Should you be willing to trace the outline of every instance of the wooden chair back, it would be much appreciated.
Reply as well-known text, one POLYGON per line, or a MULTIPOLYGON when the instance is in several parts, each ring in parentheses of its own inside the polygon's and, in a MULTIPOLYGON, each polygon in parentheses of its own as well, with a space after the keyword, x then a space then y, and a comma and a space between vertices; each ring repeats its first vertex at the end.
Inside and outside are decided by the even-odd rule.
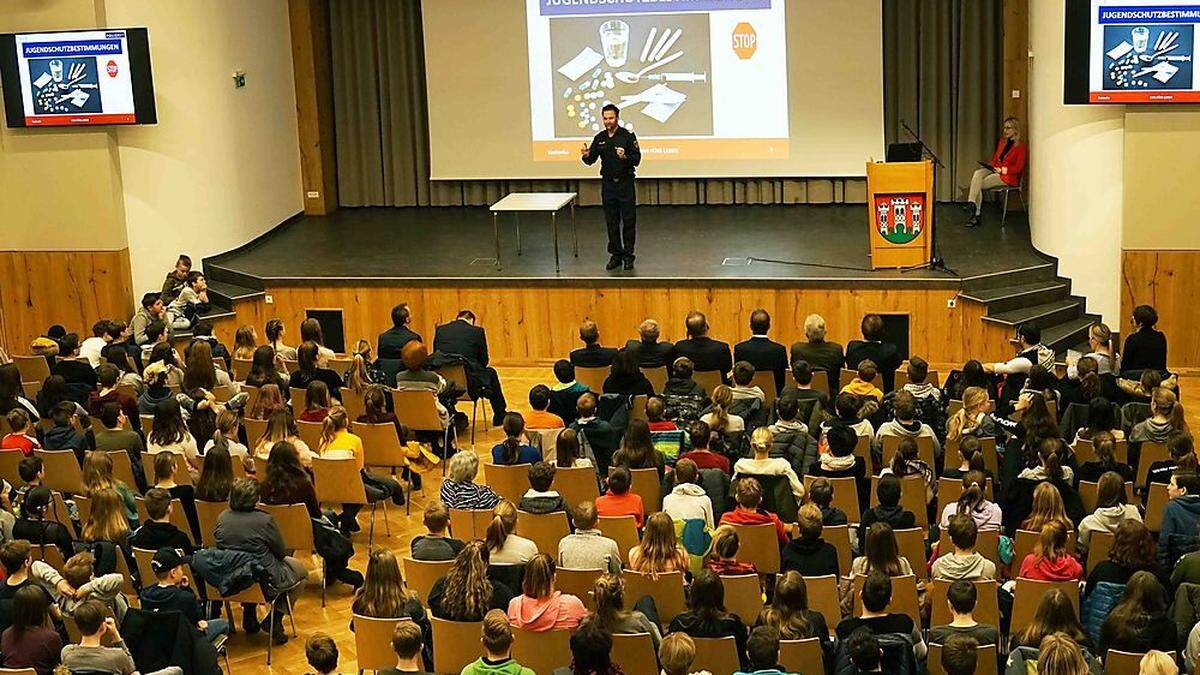
MULTIPOLYGON (((908 362, 906 361, 895 371, 894 380, 894 386, 897 391, 901 390, 905 385, 909 383, 907 371, 908 362)), ((936 387, 941 387, 941 379, 938 370, 928 370, 925 382, 936 387)))
MULTIPOLYGON (((999 475, 998 463, 999 464, 995 438, 988 437, 979 439, 985 467, 994 476, 999 475)), ((962 465, 962 455, 957 441, 947 441, 945 448, 945 466, 955 468, 962 465)))
POLYGON ((1153 463, 1170 459, 1170 453, 1165 444, 1148 441, 1142 443, 1138 462, 1136 478, 1136 486, 1144 486, 1147 482, 1149 468, 1153 463))
MULTIPOLYGON (((915 439, 917 443, 918 458, 925 462, 931 468, 935 467, 934 460, 934 437, 919 436, 915 439)), ((893 458, 897 452, 901 440, 899 436, 887 435, 882 437, 882 460, 883 466, 890 466, 893 458)))
MULTIPOLYGON (((975 673, 977 675, 998 675, 997 645, 979 645, 976 650, 977 659, 975 673)), ((941 655, 943 646, 939 644, 930 644, 929 647, 927 663, 929 675, 947 675, 941 664, 941 655)))
POLYGON ((90 498, 81 494, 77 494, 72 497, 79 516, 81 525, 86 526, 90 518, 91 503, 90 498))
POLYGON ((72 494, 81 494, 85 492, 82 476, 81 469, 75 454, 73 450, 50 450, 36 449, 33 454, 42 460, 44 471, 44 485, 51 490, 72 494))
POLYGON ((51 544, 45 545, 31 545, 31 550, 30 555, 32 560, 40 560, 48 564, 57 571, 61 573, 65 567, 66 558, 57 545, 51 544))
MULTIPOLYGON (((911 475, 900 478, 901 495, 900 500, 900 506, 906 510, 913 512, 918 526, 928 530, 929 525, 926 496, 926 485, 923 477, 919 475, 911 475)), ((871 481, 870 504, 872 508, 879 506, 878 493, 878 486, 881 476, 872 476, 871 481)))
MULTIPOLYGON (((1013 569, 1018 571, 1025 557, 1036 550, 1040 539, 1040 532, 1018 529, 1014 538, 1013 549, 1013 569)), ((1072 531, 1067 534, 1067 552, 1072 555, 1075 553, 1076 539, 1076 533, 1072 531)))
MULTIPOLYGON (((831 506, 840 508, 846 513, 849 523, 861 523, 861 518, 856 481, 852 476, 842 478, 827 478, 831 485, 833 492, 831 502, 831 506)), ((803 479, 807 495, 811 484, 816 478, 810 475, 805 475, 803 479)))
MULTIPOLYGON (((1104 675, 1139 675, 1141 671, 1141 660, 1147 654, 1125 652, 1114 649, 1109 649, 1104 663, 1104 675)), ((1176 662, 1176 651, 1166 652, 1173 662, 1176 662)))
POLYGON ((725 606, 727 611, 740 617, 746 625, 753 626, 764 603, 759 574, 747 574, 745 575, 720 575, 724 589, 725 597, 725 606))
POLYGON ((396 469, 408 466, 408 462, 395 425, 391 423, 373 424, 367 423, 351 422, 351 432, 360 437, 364 445, 365 466, 396 469))
POLYGON ((873 474, 877 473, 872 452, 872 441, 873 437, 869 435, 858 435, 853 454, 862 459, 869 473, 873 474))
POLYGON ((350 458, 336 459, 315 457, 312 462, 314 487, 319 501, 323 504, 359 504, 364 505, 368 503, 363 482, 355 460, 350 458))
POLYGON ((661 487, 657 469, 653 468, 631 469, 631 485, 630 490, 642 497, 645 514, 650 514, 662 510, 662 500, 661 487))
POLYGON ((234 381, 245 382, 252 368, 252 359, 243 359, 234 357, 232 360, 232 373, 234 381))
MULTIPOLYGON (((188 462, 184 455, 167 451, 163 451, 173 456, 175 465, 174 480, 181 485, 192 485, 193 483, 188 462)), ((148 482, 152 482, 155 475, 154 464, 155 459, 159 453, 142 452, 141 456, 142 464, 148 482)))
MULTIPOLYGON (((739 537, 739 547, 737 559, 744 562, 754 562, 760 574, 775 574, 780 571, 781 565, 779 541, 776 529, 774 524, 768 523, 759 525, 732 525, 739 537)), ((753 619, 747 619, 749 624, 753 623, 753 619)))
MULTIPOLYGON (((247 399, 242 412, 254 410, 260 395, 260 387, 253 386, 244 384, 240 384, 240 388, 242 392, 247 394, 247 399)), ((258 439, 250 438, 250 443, 252 444, 258 439)))
POLYGON ((602 569, 580 569, 557 567, 555 575, 555 586, 561 593, 577 596, 590 611, 595 611, 595 602, 591 592, 597 579, 606 572, 602 569))
MULTIPOLYGON (((1081 465, 1087 462, 1098 460, 1092 440, 1088 439, 1076 439, 1073 446, 1073 450, 1077 464, 1081 465)), ((1126 439, 1123 438, 1116 441, 1114 448, 1114 456, 1117 462, 1127 464, 1128 462, 1128 445, 1126 439)))
POLYGON ((342 405, 346 409, 348 418, 352 422, 365 414, 365 407, 364 394, 356 392, 352 389, 348 387, 343 387, 340 391, 341 395, 342 405))
POLYGON ((918 528, 910 528, 908 529, 898 529, 894 531, 900 555, 908 560, 917 578, 926 582, 929 578, 927 563, 928 557, 925 552, 925 535, 929 530, 918 528))
POLYGON ((1016 582, 1011 621, 1011 626, 1018 627, 1023 627, 1029 624, 1033 618, 1040 600, 1046 593, 1056 589, 1065 593, 1074 607, 1076 616, 1079 617, 1079 585, 1077 581, 1055 582, 1049 582, 1018 578, 1016 582))
POLYGON ((832 575, 811 577, 803 577, 807 588, 810 609, 819 613, 824 617, 831 636, 836 633, 836 627, 841 618, 841 612, 838 579, 832 575))
MULTIPOLYGON (((995 626, 999 626, 998 588, 996 580, 977 580, 971 582, 977 593, 976 605, 973 615, 978 623, 989 624, 995 626)), ((929 591, 931 595, 931 626, 948 625, 952 618, 947 598, 948 590, 953 581, 944 579, 934 579, 929 591)))
POLYGON ((646 410, 646 405, 649 398, 645 395, 635 395, 632 399, 630 405, 630 410, 628 416, 629 421, 636 420, 648 421, 646 410))
POLYGON ((15 450, 9 451, 0 451, 0 478, 17 487, 25 485, 25 481, 21 479, 19 471, 19 465, 24 456, 22 452, 15 450))
POLYGON ((460 622, 450 621, 431 616, 430 620, 432 629, 434 671, 438 673, 459 673, 483 654, 481 640, 483 626, 482 622, 460 622))
POLYGON ((587 386, 590 391, 598 395, 603 392, 603 383, 610 371, 610 367, 587 367, 577 366, 575 369, 575 375, 576 381, 587 386))
POLYGON ((522 496, 530 487, 528 475, 531 464, 501 465, 489 463, 482 463, 484 471, 484 482, 503 498, 515 504, 519 504, 522 496))
MULTIPOLYGON (((1098 499, 1098 482, 1080 481, 1078 485, 1078 490, 1084 510, 1088 513, 1094 513, 1098 499)), ((1134 483, 1130 481, 1125 482, 1126 503, 1134 503, 1134 483)))
POLYGON ((712 393, 715 388, 723 383, 722 373, 719 371, 695 371, 693 374, 693 380, 704 389, 705 395, 711 397, 712 393))
MULTIPOLYGON (((130 490, 137 491, 138 487, 132 467, 132 461, 129 453, 125 450, 111 450, 106 452, 111 461, 113 466, 113 477, 118 480, 124 483, 130 490)), ((151 474, 146 477, 149 483, 153 483, 153 474, 151 474)))
POLYGON ((201 532, 201 540, 202 546, 207 548, 215 546, 215 530, 218 518, 228 507, 228 502, 212 502, 196 499, 195 504, 201 532))
POLYGON ((815 390, 824 393, 827 397, 831 397, 830 375, 826 370, 817 369, 813 371, 813 378, 810 386, 815 390))
POLYGON ((1145 525, 1152 532, 1160 532, 1162 528, 1163 516, 1166 506, 1170 499, 1167 489, 1169 485, 1158 483, 1151 483, 1149 487, 1146 510, 1145 525))
POLYGON ((597 479, 597 470, 593 467, 557 467, 551 487, 563 497, 567 504, 573 508, 586 501, 595 501, 599 495, 599 489, 597 479))
POLYGON ((0 667, 0 675, 38 675, 37 671, 32 668, 8 668, 0 667))
MULTIPOLYGON (((921 625, 920 610, 917 589, 917 581, 915 575, 891 576, 892 588, 892 595, 891 600, 886 608, 888 612, 906 614, 913 619, 915 625, 921 625)), ((854 600, 853 616, 859 616, 862 612, 862 604, 861 593, 866 577, 862 575, 856 575, 852 580, 852 589, 854 600)))
POLYGON ((623 516, 600 516, 597 520, 597 526, 604 536, 612 539, 617 543, 622 563, 628 563, 628 552, 640 543, 639 535, 636 525, 636 519, 631 515, 623 516))
POLYGON ((734 673, 740 670, 740 661, 737 651, 735 638, 731 636, 716 638, 693 638, 695 645, 695 657, 692 667, 697 670, 713 673, 734 673))
POLYGON ((294 556, 301 559, 311 555, 315 550, 312 519, 309 515, 306 505, 302 503, 278 505, 259 504, 259 508, 273 517, 281 533, 286 549, 293 552, 294 556))
POLYGON ((654 599, 661 624, 667 626, 674 617, 686 610, 683 573, 678 571, 658 574, 656 578, 650 574, 631 571, 624 571, 623 576, 625 583, 625 598, 640 598, 648 595, 654 599))
POLYGON ((220 385, 213 388, 212 393, 214 397, 217 401, 222 403, 227 402, 231 399, 234 394, 233 387, 228 385, 220 385))
POLYGON ((324 422, 310 422, 298 419, 295 421, 299 437, 313 452, 317 452, 321 444, 321 439, 323 426, 324 422))
POLYGON ((397 625, 402 621, 412 621, 408 618, 376 618, 353 614, 354 630, 354 639, 356 650, 357 664, 360 670, 371 670, 376 671, 392 668, 396 665, 397 658, 392 646, 392 636, 397 625))
MULTIPOLYGON (((852 369, 846 368, 841 369, 839 379, 839 391, 851 383, 857 376, 857 364, 846 364, 856 366, 852 369)), ((881 373, 877 372, 875 377, 872 381, 873 385, 882 391, 884 390, 884 385, 881 373)))
POLYGON ((651 383, 654 392, 658 394, 662 393, 669 378, 667 366, 653 368, 641 368, 642 373, 651 383))
POLYGON ((420 561, 406 556, 402 558, 405 581, 409 588, 416 592, 422 604, 427 606, 429 594, 436 581, 446 575, 453 566, 453 560, 439 561, 420 561))
POLYGON ((514 638, 512 648, 512 656, 515 661, 537 673, 550 673, 573 660, 570 645, 571 630, 554 630, 537 632, 513 627, 514 638))
POLYGON ((624 673, 628 675, 659 675, 659 671, 657 655, 654 650, 653 640, 649 633, 620 634, 613 633, 612 638, 612 653, 620 655, 619 662, 624 673))
POLYGON ((267 473, 267 465, 268 461, 267 458, 255 455, 253 461, 255 468, 256 476, 265 477, 267 473))
POLYGON ((289 388, 290 401, 294 417, 298 417, 307 408, 307 394, 306 389, 298 387, 289 388))
POLYGON ((555 512, 544 514, 536 514, 518 510, 517 517, 517 534, 531 540, 537 545, 539 552, 548 554, 553 557, 557 557, 559 540, 571 533, 565 512, 555 512))
POLYGON ((837 552, 839 574, 842 578, 849 576, 853 559, 852 549, 850 540, 849 525, 840 525, 838 526, 824 526, 822 532, 822 538, 834 546, 837 552))
POLYGON ((44 356, 28 355, 11 355, 12 361, 20 373, 22 382, 44 382, 51 374, 48 361, 44 356))
POLYGON ((154 415, 150 414, 140 414, 139 417, 141 426, 143 433, 147 436, 154 430, 154 415))
POLYGON ((764 410, 772 410, 778 394, 776 387, 775 374, 773 371, 756 371, 750 386, 758 386, 764 394, 764 400, 762 406, 764 410))
MULTIPOLYGON (((999 554, 999 538, 1000 534, 998 530, 989 530, 987 531, 978 531, 975 550, 987 559, 995 564, 998 571, 1002 565, 999 554)), ((953 551, 953 545, 950 539, 948 529, 941 529, 939 544, 939 552, 953 551)))
POLYGON ((1104 530, 1098 530, 1091 533, 1088 544, 1087 555, 1087 559, 1085 569, 1085 576, 1090 574, 1094 567, 1108 558, 1115 541, 1115 534, 1104 530))
POLYGON ((414 431, 431 431, 442 432, 444 428, 438 411, 436 396, 432 391, 422 390, 390 390, 393 401, 393 412, 400 421, 414 431))
POLYGON ((486 531, 494 517, 494 511, 490 509, 471 510, 457 509, 449 509, 450 517, 450 534, 455 538, 465 542, 485 539, 486 531))
POLYGON ((805 673, 807 675, 825 675, 824 656, 819 639, 815 637, 801 640, 780 640, 779 661, 787 672, 805 673))

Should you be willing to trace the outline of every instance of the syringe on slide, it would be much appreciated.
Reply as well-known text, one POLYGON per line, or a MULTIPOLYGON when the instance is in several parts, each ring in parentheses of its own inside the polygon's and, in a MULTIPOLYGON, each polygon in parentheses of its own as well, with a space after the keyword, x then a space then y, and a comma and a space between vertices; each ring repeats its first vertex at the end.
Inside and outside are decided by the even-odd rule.
POLYGON ((653 81, 680 82, 690 82, 695 83, 707 81, 707 73, 661 73, 657 74, 642 75, 641 79, 653 81))

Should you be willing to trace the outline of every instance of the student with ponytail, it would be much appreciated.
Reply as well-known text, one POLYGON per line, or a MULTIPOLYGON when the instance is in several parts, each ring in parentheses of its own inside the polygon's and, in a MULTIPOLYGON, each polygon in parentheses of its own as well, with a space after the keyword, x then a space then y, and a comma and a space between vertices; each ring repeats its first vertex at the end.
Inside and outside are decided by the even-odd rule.
POLYGON ((1056 582, 1080 580, 1083 574, 1083 568, 1077 559, 1067 551, 1068 529, 1060 522, 1052 521, 1045 524, 1040 531, 1039 542, 1034 551, 1027 555, 1020 565, 1019 578, 1056 582))
POLYGON ((502 565, 522 565, 527 563, 538 554, 537 546, 532 540, 515 534, 517 517, 517 509, 509 500, 502 500, 496 505, 493 518, 486 531, 484 542, 489 554, 491 564, 502 565))
POLYGON ((351 368, 347 371, 345 379, 345 386, 357 395, 362 396, 367 388, 374 384, 382 384, 386 381, 384 373, 376 366, 372 358, 372 350, 369 342, 360 338, 355 344, 351 368))
POLYGON ((1066 448, 1060 438, 1047 438, 1037 445, 1037 465, 1023 469, 1018 476, 1018 479, 1026 479, 1038 481, 1049 480, 1056 483, 1073 482, 1074 474, 1072 469, 1063 463, 1066 453, 1066 448))
POLYGON ((958 467, 945 467, 942 472, 942 477, 960 479, 969 471, 979 471, 992 480, 996 480, 991 470, 986 468, 983 449, 979 439, 973 436, 963 436, 959 446, 959 453, 962 459, 958 467))
POLYGON ((235 460, 245 463, 250 460, 248 448, 238 441, 239 417, 235 411, 223 410, 218 414, 216 422, 216 430, 212 438, 205 444, 204 454, 214 447, 223 446, 235 460))
MULTIPOLYGON (((340 406, 336 406, 330 409, 323 423, 318 452, 324 458, 350 458, 355 461, 364 485, 368 502, 373 503, 390 497, 397 506, 403 505, 405 497, 402 487, 396 479, 367 472, 364 467, 365 457, 362 439, 349 432, 349 420, 345 409, 340 406)), ((356 518, 363 505, 345 504, 340 519, 340 526, 344 533, 351 533, 359 530, 356 518)))
MULTIPOLYGON (((1091 435, 1091 442, 1096 459, 1080 464, 1076 473, 1077 481, 1098 482, 1103 475, 1110 472, 1114 472, 1120 475, 1124 481, 1132 481, 1134 477, 1133 469, 1127 464, 1118 461, 1115 455, 1117 441, 1112 433, 1105 431, 1100 431, 1091 435)), ((1168 474, 1163 482, 1170 481, 1168 474)))
POLYGON ((1129 437, 1132 452, 1134 443, 1139 447, 1141 443, 1148 441, 1160 443, 1166 443, 1172 432, 1179 431, 1187 431, 1187 427, 1183 413, 1183 409, 1174 392, 1164 387, 1158 387, 1151 392, 1151 417, 1134 425, 1131 430, 1129 437))
POLYGON ((962 478, 963 490, 957 502, 947 504, 943 509, 940 520, 940 527, 944 529, 948 527, 952 516, 963 514, 970 515, 979 531, 990 531, 999 530, 1002 525, 1002 512, 1000 506, 986 498, 986 477, 981 471, 972 470, 965 473, 962 478))
POLYGON ((545 553, 536 555, 526 564, 522 585, 523 594, 510 601, 507 610, 509 622, 515 627, 534 632, 544 632, 552 630, 575 630, 589 613, 582 602, 577 596, 563 593, 555 589, 555 563, 551 556, 545 553))
POLYGON ((504 417, 502 426, 506 437, 504 441, 493 447, 492 452, 493 463, 499 465, 532 464, 542 460, 541 452, 529 444, 525 432, 525 423, 523 418, 518 412, 507 412, 504 417))
POLYGON ((969 436, 981 437, 995 436, 996 423, 991 414, 992 406, 985 388, 972 386, 965 389, 962 395, 963 406, 948 419, 946 441, 951 442, 969 436))

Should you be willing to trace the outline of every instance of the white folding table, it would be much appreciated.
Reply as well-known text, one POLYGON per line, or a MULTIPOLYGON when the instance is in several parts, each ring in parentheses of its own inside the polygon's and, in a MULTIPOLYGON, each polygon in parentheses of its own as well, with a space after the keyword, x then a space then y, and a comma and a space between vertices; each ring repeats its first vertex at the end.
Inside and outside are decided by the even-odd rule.
POLYGON ((496 268, 501 269, 498 215, 502 212, 513 212, 516 220, 517 255, 522 255, 520 224, 520 213, 525 212, 550 212, 553 229, 556 272, 560 271, 558 239, 557 213, 566 206, 570 206, 573 239, 574 256, 578 258, 578 243, 575 213, 576 192, 563 192, 561 193, 511 193, 489 207, 493 216, 496 268))

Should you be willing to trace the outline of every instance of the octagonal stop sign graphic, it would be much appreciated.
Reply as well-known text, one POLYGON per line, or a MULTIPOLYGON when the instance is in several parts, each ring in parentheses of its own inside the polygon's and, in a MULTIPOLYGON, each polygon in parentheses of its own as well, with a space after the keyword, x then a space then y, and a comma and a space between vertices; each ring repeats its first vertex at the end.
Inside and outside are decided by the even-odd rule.
POLYGON ((740 22, 735 27, 732 34, 732 44, 734 52, 740 59, 744 60, 751 59, 757 48, 757 36, 754 28, 747 22, 740 22))

